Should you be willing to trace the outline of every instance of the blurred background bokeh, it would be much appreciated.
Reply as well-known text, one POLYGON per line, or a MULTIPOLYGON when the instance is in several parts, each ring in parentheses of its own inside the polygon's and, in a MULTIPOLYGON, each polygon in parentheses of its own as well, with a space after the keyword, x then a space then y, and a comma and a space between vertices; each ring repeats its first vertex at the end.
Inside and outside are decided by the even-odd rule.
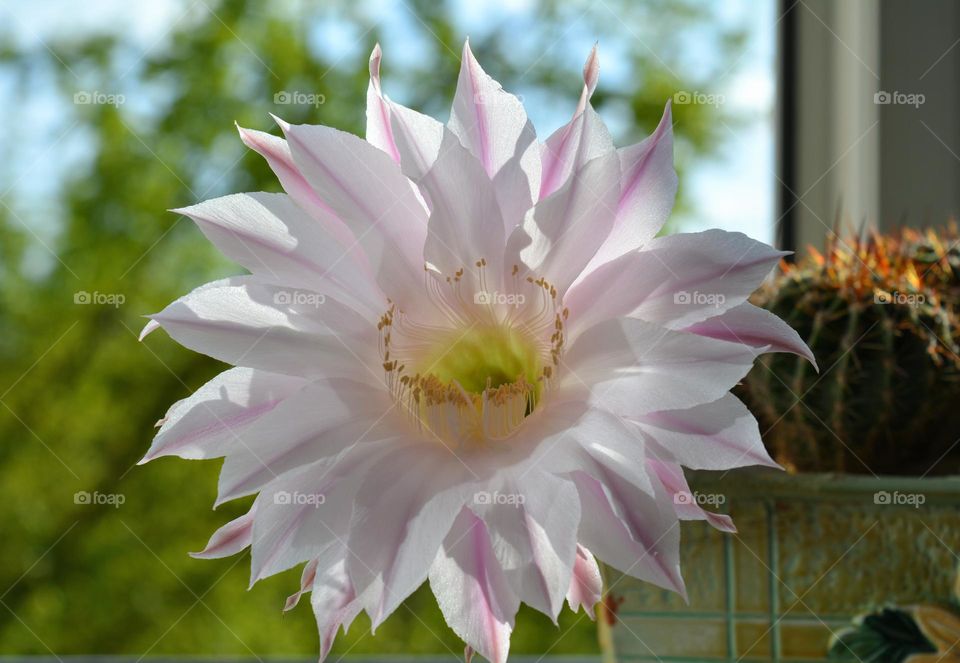
MULTIPOLYGON (((188 220, 164 210, 232 192, 280 189, 264 162, 241 145, 233 124, 277 132, 270 112, 292 122, 322 123, 362 134, 368 53, 378 40, 384 49, 384 88, 393 98, 445 120, 456 82, 461 46, 467 35, 485 70, 523 98, 542 138, 564 123, 577 102, 582 62, 595 41, 601 45, 601 82, 593 101, 620 145, 639 140, 654 128, 667 99, 674 98, 680 194, 672 228, 726 227, 769 241, 774 237, 773 113, 776 2, 686 0, 508 1, 351 0, 347 2, 220 0, 159 0, 152 2, 40 0, 0 5, 0 376, 0 626, 0 654, 316 655, 316 631, 308 604, 283 615, 283 600, 299 582, 298 569, 247 588, 248 556, 210 562, 190 559, 216 527, 246 510, 246 502, 211 510, 219 463, 164 461, 136 467, 164 411, 222 369, 217 363, 181 348, 160 333, 138 344, 143 318, 193 287, 239 270, 217 255, 188 220)), ((333 653, 459 653, 462 646, 445 625, 431 595, 422 589, 373 636, 362 616, 333 653)), ((517 653, 588 654, 598 650, 594 623, 565 611, 557 628, 539 613, 523 610, 510 648, 517 653)))

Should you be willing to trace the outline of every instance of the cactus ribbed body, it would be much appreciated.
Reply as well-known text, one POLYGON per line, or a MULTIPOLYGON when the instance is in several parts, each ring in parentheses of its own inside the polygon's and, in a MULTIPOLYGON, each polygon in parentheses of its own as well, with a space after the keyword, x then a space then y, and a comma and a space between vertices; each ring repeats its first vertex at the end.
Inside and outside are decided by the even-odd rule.
POLYGON ((791 469, 887 474, 913 474, 958 472, 957 458, 947 455, 960 437, 960 352, 955 341, 958 332, 956 288, 946 246, 938 241, 934 259, 927 250, 921 260, 915 253, 915 235, 903 234, 892 237, 876 236, 867 241, 838 241, 822 256, 815 252, 797 265, 783 265, 783 274, 755 295, 755 303, 784 318, 810 346, 820 366, 820 375, 802 358, 785 354, 768 355, 750 372, 741 391, 758 417, 765 440, 777 460, 791 469))

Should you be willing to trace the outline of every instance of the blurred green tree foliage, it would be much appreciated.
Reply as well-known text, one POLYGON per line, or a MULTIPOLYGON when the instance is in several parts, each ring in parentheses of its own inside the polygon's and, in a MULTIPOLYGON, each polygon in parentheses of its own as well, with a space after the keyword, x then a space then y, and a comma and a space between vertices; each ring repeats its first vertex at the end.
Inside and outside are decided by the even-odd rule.
MULTIPOLYGON (((65 133, 54 137, 38 164, 23 163, 16 143, 35 126, 6 127, 0 149, 11 177, 0 200, 0 524, 6 535, 0 555, 0 654, 103 654, 314 655, 318 644, 308 604, 282 615, 283 598, 298 585, 299 570, 263 582, 246 592, 248 555, 212 562, 193 560, 185 553, 202 548, 210 532, 248 506, 234 503, 212 512, 219 463, 164 460, 140 468, 134 465, 148 447, 155 422, 172 402, 186 396, 224 367, 179 347, 160 333, 138 344, 142 317, 203 282, 239 271, 218 256, 189 222, 163 210, 234 191, 280 189, 263 161, 240 145, 232 123, 274 131, 269 111, 293 122, 320 122, 362 134, 368 51, 378 38, 385 46, 385 87, 407 104, 445 117, 456 79, 463 36, 455 18, 455 3, 399 0, 393 8, 412 26, 408 35, 383 22, 370 2, 286 3, 223 0, 187 3, 169 33, 145 52, 110 30, 37 44, 0 31, 0 73, 11 81, 15 96, 54 111, 65 133), (343 56, 318 49, 312 29, 326 21, 360 43, 343 56), (287 89, 325 96, 323 106, 274 104, 274 94, 287 89), (71 103, 82 89, 125 94, 122 105, 71 103), (401 68, 390 57, 415 36, 422 47, 414 66, 401 68), (121 506, 76 503, 79 492, 124 496, 121 506), (123 304, 83 303, 83 294, 122 295, 123 304), (50 178, 40 197, 23 184, 50 178), (77 138, 80 155, 62 156, 61 148, 77 138)), ((678 89, 706 90, 736 53, 744 35, 716 27, 710 3, 691 0, 609 0, 596 5, 546 0, 535 5, 530 25, 494 21, 472 44, 485 68, 509 89, 521 88, 537 100, 573 109, 580 87, 579 68, 584 52, 571 61, 564 49, 571 34, 593 35, 628 74, 630 86, 612 87, 602 79, 594 103, 624 120, 619 141, 637 140, 654 128, 665 101, 678 89), (715 70, 691 66, 674 37, 708 31, 719 54, 715 70)), ((362 617, 333 653, 460 653, 463 647, 444 624, 431 595, 422 589, 373 636, 362 617)), ((518 620, 513 652, 565 654, 595 651, 594 624, 565 610, 558 630, 544 616, 525 610, 518 620)), ((717 150, 724 133, 716 121, 737 121, 709 105, 677 108, 678 134, 686 148, 704 156, 717 150)))

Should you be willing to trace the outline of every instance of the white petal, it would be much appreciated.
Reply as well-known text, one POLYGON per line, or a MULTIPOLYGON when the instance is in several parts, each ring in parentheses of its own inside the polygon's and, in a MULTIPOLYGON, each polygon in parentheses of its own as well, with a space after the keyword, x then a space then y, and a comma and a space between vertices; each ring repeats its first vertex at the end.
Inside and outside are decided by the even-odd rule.
MULTIPOLYGON (((324 230, 334 237, 340 246, 346 248, 355 244, 355 237, 348 227, 341 221, 313 189, 295 165, 288 143, 282 138, 264 132, 237 127, 243 143, 265 158, 285 190, 297 204, 321 225, 324 230)), ((355 259, 361 264, 365 264, 365 260, 351 254, 351 259, 355 259)))
MULTIPOLYGON (((507 256, 517 256, 535 274, 546 278, 562 296, 581 273, 608 234, 613 223, 619 194, 618 161, 615 152, 590 161, 553 194, 537 203, 524 220, 523 225, 516 229, 508 241, 507 256)), ((507 267, 511 267, 511 258, 506 261, 507 267)))
MULTIPOLYGON (((482 169, 479 163, 459 142, 451 132, 445 131, 439 157, 429 171, 418 183, 428 192, 433 207, 430 215, 428 235, 424 250, 424 258, 448 276, 463 268, 471 275, 477 270, 475 263, 481 259, 486 261, 489 275, 498 278, 501 273, 501 262, 504 246, 503 223, 493 184, 482 169)), ((498 283, 492 283, 492 290, 498 288, 498 283)))
POLYGON ((303 292, 296 293, 259 282, 254 276, 225 279, 205 285, 172 303, 161 312, 150 317, 157 322, 181 345, 228 363, 308 378, 343 376, 366 381, 380 381, 382 373, 375 368, 380 364, 376 326, 352 310, 328 297, 322 301, 303 292))
POLYGON ((595 619, 594 606, 602 600, 603 590, 603 582, 599 567, 592 553, 583 546, 578 544, 570 586, 566 597, 571 610, 576 612, 581 606, 591 619, 595 619))
POLYGON ((357 442, 374 442, 397 435, 397 426, 407 423, 395 415, 391 416, 394 405, 384 386, 375 386, 340 378, 318 380, 308 385, 275 408, 271 413, 245 429, 242 441, 225 460, 220 476, 218 504, 255 492, 278 476, 295 468, 337 455, 357 442))
POLYGON ((469 48, 469 43, 465 43, 456 93, 448 127, 478 160, 489 177, 493 180, 504 223, 504 232, 510 232, 522 219, 525 212, 534 202, 540 184, 540 148, 533 125, 528 119, 522 103, 518 98, 502 89, 501 85, 484 72, 469 48))
POLYGON ((219 457, 236 447, 243 431, 305 385, 305 379, 246 368, 233 368, 218 375, 187 398, 179 401, 170 408, 149 450, 139 464, 145 463, 155 458, 172 455, 187 459, 202 459, 219 457))
POLYGON ((609 472, 602 482, 583 472, 576 472, 571 475, 578 487, 583 513, 590 515, 582 518, 579 533, 580 541, 602 560, 626 574, 684 595, 685 590, 679 567, 679 552, 680 530, 676 516, 665 492, 658 498, 654 498, 636 489, 613 472, 609 472))
POLYGON ((679 409, 712 402, 720 398, 750 370, 757 352, 753 348, 666 329, 654 324, 631 318, 620 318, 600 323, 581 335, 565 355, 561 368, 563 382, 557 396, 573 400, 588 390, 590 395, 581 396, 593 406, 617 414, 630 416, 668 409, 679 409))
POLYGON ((174 211, 192 218, 207 238, 227 256, 267 282, 282 286, 308 289, 333 296, 372 318, 379 316, 387 307, 387 300, 373 279, 356 262, 345 255, 345 251, 329 233, 285 194, 247 193, 226 196, 174 211))
POLYGON ((541 185, 538 200, 542 200, 555 192, 568 182, 571 176, 593 159, 615 153, 614 145, 609 132, 602 120, 590 105, 586 104, 582 111, 578 112, 570 122, 557 130, 545 142, 542 153, 541 185))
POLYGON ((653 134, 640 143, 617 150, 621 164, 620 185, 620 198, 618 203, 616 220, 610 234, 585 271, 589 271, 623 254, 641 247, 658 233, 668 219, 673 206, 678 184, 678 178, 673 166, 672 119, 669 101, 659 125, 653 134))
POLYGON ((795 330, 781 318, 766 310, 745 302, 719 315, 687 327, 685 331, 716 339, 745 344, 757 348, 766 348, 771 352, 787 352, 795 354, 808 360, 819 370, 813 353, 795 330))
POLYGON ((377 281, 385 293, 402 308, 411 312, 422 301, 423 263, 422 250, 426 235, 426 211, 398 166, 388 155, 356 136, 324 126, 299 125, 287 127, 286 133, 297 167, 312 186, 354 233, 376 272, 377 281))
POLYGON ((441 149, 441 145, 445 129, 443 124, 431 117, 408 108, 392 101, 388 101, 391 114, 391 120, 401 165, 402 171, 408 178, 415 181, 420 180, 430 169, 436 161, 441 149))
POLYGON ((346 630, 362 609, 362 597, 357 596, 346 570, 346 561, 347 551, 343 548, 340 560, 324 569, 318 569, 312 591, 311 602, 319 629, 321 646, 320 661, 324 660, 329 653, 336 635, 341 626, 346 630))
POLYGON ((493 177, 518 151, 518 143, 521 149, 536 141, 532 126, 528 121, 523 105, 517 97, 504 91, 501 85, 484 72, 471 51, 468 42, 464 46, 457 88, 452 107, 449 128, 480 162, 489 176, 493 177))
POLYGON ((430 565, 453 521, 471 492, 465 470, 443 445, 418 442, 397 444, 381 459, 367 470, 357 492, 348 545, 352 555, 347 568, 355 585, 361 592, 378 579, 383 582, 383 594, 371 617, 374 626, 378 626, 411 593, 426 579, 430 565))
POLYGON ((251 585, 261 579, 283 571, 303 562, 321 557, 321 567, 325 558, 340 556, 339 547, 346 542, 353 504, 363 474, 370 463, 383 456, 390 443, 357 445, 338 457, 321 460, 282 475, 264 487, 255 502, 257 509, 254 525, 251 559, 251 585))
POLYGON ((761 283, 785 253, 738 233, 715 230, 673 235, 653 239, 642 251, 629 253, 599 267, 574 286, 564 302, 570 311, 572 335, 602 320, 628 315, 678 329, 719 314, 743 302, 761 283))
POLYGON ((430 584, 447 624, 469 646, 493 663, 506 663, 509 647, 509 640, 520 601, 495 558, 484 522, 465 507, 456 518, 430 570, 430 584))
POLYGON ((724 470, 750 465, 761 465, 779 467, 769 456, 763 444, 757 422, 748 409, 733 394, 726 394, 718 400, 684 410, 656 412, 631 418, 648 437, 655 442, 662 451, 656 455, 664 460, 670 460, 692 469, 724 470))
POLYGON ((490 486, 476 495, 471 508, 486 524, 496 556, 515 590, 524 602, 556 620, 569 586, 576 546, 575 533, 580 521, 580 508, 576 487, 569 481, 534 468, 490 486))

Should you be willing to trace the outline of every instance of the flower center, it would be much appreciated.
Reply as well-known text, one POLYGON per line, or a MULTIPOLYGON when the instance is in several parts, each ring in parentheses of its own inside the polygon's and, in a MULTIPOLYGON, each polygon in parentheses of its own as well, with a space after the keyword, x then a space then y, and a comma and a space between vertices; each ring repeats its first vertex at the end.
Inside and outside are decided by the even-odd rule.
POLYGON ((551 382, 562 355, 567 311, 558 307, 556 290, 543 279, 520 278, 515 266, 510 292, 506 293, 506 304, 487 294, 482 258, 473 282, 485 296, 463 291, 464 279, 474 277, 461 269, 449 277, 427 274, 426 290, 439 315, 432 323, 412 320, 393 306, 379 320, 381 354, 386 381, 398 406, 405 412, 419 432, 456 449, 508 438, 534 411, 551 382))
POLYGON ((457 382, 462 389, 471 394, 480 395, 489 390, 496 390, 502 386, 524 381, 532 386, 538 384, 541 360, 535 344, 521 333, 507 327, 472 327, 462 332, 454 331, 437 346, 433 354, 425 357, 419 367, 422 374, 434 376, 443 383, 457 382))

